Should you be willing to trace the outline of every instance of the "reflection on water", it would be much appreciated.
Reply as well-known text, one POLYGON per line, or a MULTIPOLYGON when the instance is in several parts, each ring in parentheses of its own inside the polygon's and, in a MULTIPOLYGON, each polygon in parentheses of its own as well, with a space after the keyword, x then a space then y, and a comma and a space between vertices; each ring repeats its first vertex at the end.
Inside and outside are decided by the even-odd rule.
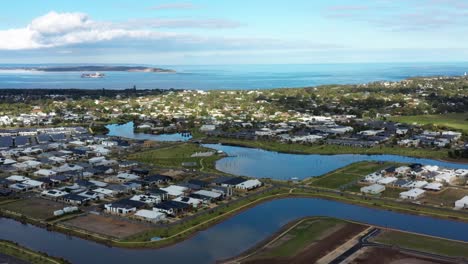
POLYGON ((187 141, 191 139, 191 136, 182 133, 166 134, 155 135, 151 134, 139 133, 134 133, 134 122, 130 122, 121 125, 115 124, 105 126, 109 131, 108 136, 114 136, 127 138, 141 140, 165 141, 187 141))

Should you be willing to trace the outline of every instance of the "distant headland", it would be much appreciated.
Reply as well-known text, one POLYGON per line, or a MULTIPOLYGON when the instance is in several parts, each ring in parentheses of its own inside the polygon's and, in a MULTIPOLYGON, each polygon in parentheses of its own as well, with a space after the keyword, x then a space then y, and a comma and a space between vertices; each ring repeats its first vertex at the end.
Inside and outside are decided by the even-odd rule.
POLYGON ((151 67, 139 66, 58 66, 54 67, 6 67, 0 69, 9 70, 29 70, 33 71, 54 72, 83 72, 87 71, 94 72, 120 71, 127 72, 144 72, 167 73, 175 73, 176 70, 151 67))

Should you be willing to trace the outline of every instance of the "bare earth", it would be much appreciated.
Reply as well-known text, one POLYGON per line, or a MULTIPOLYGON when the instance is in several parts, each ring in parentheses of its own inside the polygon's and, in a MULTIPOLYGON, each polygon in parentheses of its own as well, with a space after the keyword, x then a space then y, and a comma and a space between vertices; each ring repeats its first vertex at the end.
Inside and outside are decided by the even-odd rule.
POLYGON ((108 216, 100 215, 89 214, 89 215, 77 217, 65 222, 66 225, 89 231, 111 237, 119 238, 123 238, 145 231, 152 229, 147 225, 143 223, 136 223, 123 220, 108 216))
POLYGON ((372 248, 367 248, 362 250, 361 249, 361 254, 354 259, 351 263, 354 264, 375 264, 377 259, 379 264, 445 264, 452 263, 446 261, 438 260, 427 257, 417 255, 413 255, 401 252, 396 249, 372 248))

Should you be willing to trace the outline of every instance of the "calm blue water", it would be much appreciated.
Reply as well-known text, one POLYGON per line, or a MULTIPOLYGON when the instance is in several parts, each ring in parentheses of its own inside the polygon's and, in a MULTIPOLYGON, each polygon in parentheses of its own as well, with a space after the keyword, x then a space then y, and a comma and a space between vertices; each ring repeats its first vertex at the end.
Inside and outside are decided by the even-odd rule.
POLYGON ((283 180, 287 180, 295 177, 302 179, 315 176, 319 176, 332 171, 356 162, 363 161, 387 161, 403 163, 419 163, 427 165, 435 165, 450 168, 459 168, 468 169, 468 164, 463 164, 453 163, 429 159, 425 159, 394 155, 357 155, 353 154, 339 155, 309 155, 287 154, 257 149, 231 146, 227 146, 216 144, 207 144, 204 146, 223 151, 233 157, 227 157, 218 161, 216 165, 216 169, 231 174, 261 178, 270 178, 283 180))
POLYGON ((0 238, 14 241, 33 249, 45 252, 50 255, 63 257, 74 263, 112 263, 116 264, 125 263, 169 263, 173 264, 182 263, 213 263, 217 260, 236 256, 269 236, 290 221, 307 216, 328 216, 357 221, 392 228, 453 239, 468 241, 468 224, 466 223, 405 214, 368 208, 319 199, 305 198, 277 200, 265 203, 248 210, 208 229, 198 233, 190 239, 170 247, 156 250, 146 249, 132 250, 107 247, 99 244, 53 232, 29 225, 24 225, 12 220, 0 218, 0 238))
MULTIPOLYGON (((325 84, 355 84, 383 80, 394 81, 416 76, 451 75, 461 75, 468 70, 468 62, 466 63, 379 63, 357 64, 321 64, 299 65, 243 65, 179 66, 173 65, 155 66, 173 69, 178 73, 144 73, 106 72, 106 78, 100 79, 83 79, 80 72, 53 73, 6 71, 0 71, 0 88, 46 88, 123 89, 132 87, 152 89, 156 88, 167 89, 171 88, 186 89, 252 89, 313 86, 325 84)), ((4 67, 13 65, 0 65, 4 67)))
POLYGON ((134 133, 134 122, 130 122, 125 124, 120 125, 116 124, 108 125, 106 126, 109 130, 108 136, 115 136, 141 140, 165 141, 188 141, 192 136, 187 136, 179 133, 155 135, 142 133, 134 133))

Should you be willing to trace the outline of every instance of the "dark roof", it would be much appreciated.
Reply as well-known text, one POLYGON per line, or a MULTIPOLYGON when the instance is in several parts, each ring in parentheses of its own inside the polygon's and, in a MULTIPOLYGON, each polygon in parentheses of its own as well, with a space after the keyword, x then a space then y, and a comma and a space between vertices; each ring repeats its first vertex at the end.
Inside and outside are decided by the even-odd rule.
POLYGON ((131 168, 131 173, 133 173, 139 175, 147 175, 149 174, 149 170, 138 168, 133 168, 132 170, 131 168))
POLYGON ((167 194, 167 192, 158 188, 152 188, 154 189, 149 189, 146 191, 150 194, 159 194, 157 195, 163 194, 167 194))
POLYGON ((63 198, 64 199, 68 200, 77 201, 83 202, 89 200, 89 198, 83 196, 79 196, 81 195, 71 193, 71 194, 64 195, 63 198))
POLYGON ((6 137, 0 137, 0 148, 8 148, 12 146, 13 145, 13 141, 12 137, 8 136, 6 137))
POLYGON ((28 145, 29 143, 29 137, 25 136, 17 136, 15 139, 15 145, 17 146, 21 146, 28 145))
POLYGON ((246 181, 247 180, 241 177, 236 177, 234 178, 233 178, 221 183, 222 184, 232 185, 236 185, 246 181))
POLYGON ((159 174, 155 174, 157 175, 152 175, 144 178, 144 181, 149 182, 164 182, 171 181, 172 179, 172 177, 159 174))
POLYGON ((80 179, 76 181, 77 184, 84 187, 91 187, 95 186, 95 184, 90 182, 86 180, 82 180, 80 179))
POLYGON ((209 183, 205 181, 201 180, 194 179, 190 179, 189 181, 188 179, 188 183, 200 186, 201 187, 206 187, 209 183))
POLYGON ((140 208, 145 206, 146 204, 142 202, 128 199, 121 199, 123 200, 116 201, 111 204, 112 207, 117 207, 130 209, 131 208, 140 208))
POLYGON ((154 207, 157 208, 165 210, 176 209, 185 209, 190 208, 190 205, 188 204, 176 201, 166 201, 155 205, 154 207))
POLYGON ((52 134, 51 137, 53 141, 65 141, 66 139, 66 135, 64 134, 52 134))

